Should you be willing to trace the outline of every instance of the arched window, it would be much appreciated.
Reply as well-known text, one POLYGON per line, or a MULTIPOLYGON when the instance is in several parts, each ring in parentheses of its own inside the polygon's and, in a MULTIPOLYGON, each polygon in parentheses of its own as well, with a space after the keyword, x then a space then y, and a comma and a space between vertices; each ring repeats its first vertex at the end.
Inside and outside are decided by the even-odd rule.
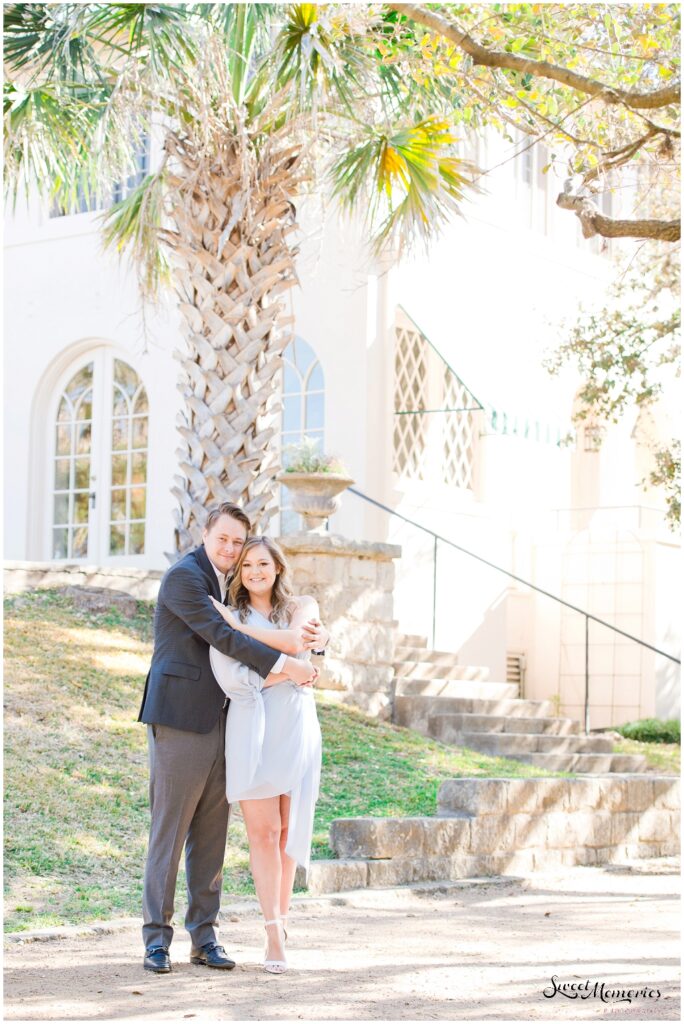
MULTIPOLYGON (((312 347, 298 336, 288 345, 283 354, 283 406, 281 426, 282 449, 300 442, 305 437, 315 439, 322 451, 324 446, 325 385, 322 368, 312 347)), ((281 490, 281 533, 292 532, 300 527, 300 518, 292 510, 288 491, 284 486, 281 490)), ((286 451, 283 457, 283 465, 287 465, 288 456, 286 451)))
POLYGON ((144 554, 146 507, 147 454, 148 438, 148 406, 146 390, 134 370, 121 360, 115 359, 112 387, 111 476, 109 539, 109 555, 144 554))
POLYGON ((55 431, 55 447, 52 534, 52 558, 84 558, 88 555, 92 450, 93 384, 94 363, 90 362, 76 373, 67 384, 59 401, 55 431))
POLYGON ((85 560, 103 564, 114 558, 145 555, 148 424, 148 401, 144 385, 132 367, 107 349, 100 348, 67 375, 66 382, 59 388, 52 427, 52 482, 49 554, 52 559, 85 560))

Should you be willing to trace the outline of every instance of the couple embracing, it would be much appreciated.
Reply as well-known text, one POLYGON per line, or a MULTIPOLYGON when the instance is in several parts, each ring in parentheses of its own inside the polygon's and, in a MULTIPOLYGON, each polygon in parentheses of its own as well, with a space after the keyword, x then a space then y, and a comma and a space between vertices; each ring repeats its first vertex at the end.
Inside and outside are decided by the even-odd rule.
POLYGON ((321 763, 321 738, 312 688, 318 672, 309 661, 309 652, 321 652, 330 638, 319 620, 314 598, 293 596, 287 565, 280 548, 267 537, 249 537, 251 522, 238 506, 225 502, 208 515, 202 545, 169 568, 161 582, 154 624, 154 649, 139 718, 148 728, 151 827, 144 881, 143 912, 144 968, 159 973, 169 973, 176 876, 184 843, 188 902, 185 924, 192 941, 191 962, 224 970, 236 965, 218 942, 218 917, 230 803, 240 802, 250 847, 250 864, 266 930, 264 969, 274 974, 286 971, 286 921, 297 863, 308 866, 321 763))

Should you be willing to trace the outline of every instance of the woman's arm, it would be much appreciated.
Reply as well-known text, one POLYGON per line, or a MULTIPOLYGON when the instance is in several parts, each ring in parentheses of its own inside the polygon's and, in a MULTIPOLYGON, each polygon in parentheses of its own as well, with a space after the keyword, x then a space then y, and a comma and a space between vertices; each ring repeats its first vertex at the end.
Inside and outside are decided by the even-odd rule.
POLYGON ((305 651, 301 627, 308 617, 294 625, 294 618, 299 615, 299 606, 288 629, 279 629, 275 630, 241 622, 238 616, 210 596, 215 608, 223 617, 228 624, 246 636, 255 639, 277 651, 293 656, 305 651))

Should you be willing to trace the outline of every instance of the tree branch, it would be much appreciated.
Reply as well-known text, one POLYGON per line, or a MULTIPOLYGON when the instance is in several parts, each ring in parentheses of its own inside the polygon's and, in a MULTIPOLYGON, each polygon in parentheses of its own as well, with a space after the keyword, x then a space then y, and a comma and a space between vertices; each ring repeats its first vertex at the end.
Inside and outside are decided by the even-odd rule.
POLYGON ((599 213, 596 207, 589 199, 563 192, 558 197, 556 201, 560 208, 574 211, 580 220, 583 237, 589 238, 599 235, 606 238, 628 237, 673 242, 680 240, 680 219, 668 221, 650 219, 628 220, 609 218, 599 213))
POLYGON ((609 105, 621 103, 632 109, 656 109, 680 102, 680 83, 650 92, 640 92, 607 85, 566 68, 543 61, 534 60, 503 51, 491 51, 479 44, 454 22, 449 21, 438 13, 415 4, 389 3, 388 7, 448 39, 471 57, 475 65, 498 67, 553 80, 581 92, 601 99, 609 105))

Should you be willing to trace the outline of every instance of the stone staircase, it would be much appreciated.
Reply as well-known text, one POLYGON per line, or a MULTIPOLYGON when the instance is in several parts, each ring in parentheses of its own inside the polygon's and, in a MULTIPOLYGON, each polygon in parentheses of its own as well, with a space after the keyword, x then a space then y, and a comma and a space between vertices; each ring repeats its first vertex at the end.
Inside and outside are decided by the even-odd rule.
POLYGON ((456 665, 456 654, 427 649, 427 638, 414 635, 400 635, 397 640, 394 668, 395 674, 393 721, 447 744, 461 746, 495 756, 509 757, 535 766, 543 770, 585 773, 640 772, 646 770, 646 759, 640 755, 614 754, 611 739, 602 736, 580 734, 580 723, 572 719, 557 716, 551 701, 520 699, 518 684, 488 681, 488 668, 456 665))

